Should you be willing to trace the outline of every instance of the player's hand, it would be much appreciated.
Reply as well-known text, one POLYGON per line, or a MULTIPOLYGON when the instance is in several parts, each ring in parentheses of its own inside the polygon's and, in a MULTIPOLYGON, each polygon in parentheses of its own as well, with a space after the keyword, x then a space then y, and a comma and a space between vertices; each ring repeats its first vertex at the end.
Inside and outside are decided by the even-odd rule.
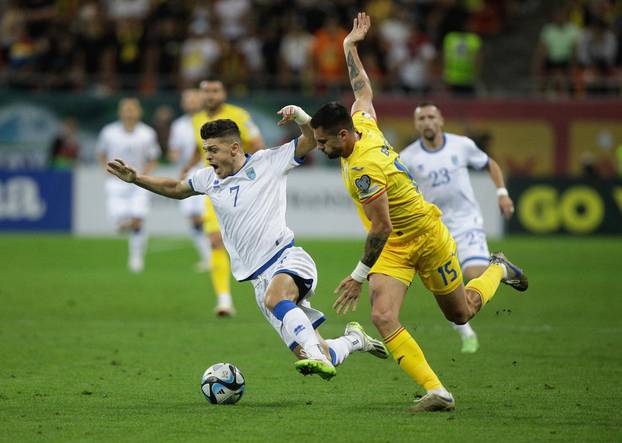
POLYGON ((135 183, 137 175, 136 171, 132 168, 128 166, 120 159, 115 159, 106 163, 106 171, 116 176, 122 180, 129 183, 135 183))
POLYGON ((290 121, 294 121, 300 125, 308 124, 311 118, 303 109, 298 106, 294 105, 287 105, 277 112, 278 115, 281 115, 281 120, 277 123, 278 127, 283 125, 290 121))
POLYGON ((359 283, 350 276, 347 276, 340 284, 335 291, 339 295, 333 305, 333 309, 339 314, 346 314, 349 310, 356 311, 362 287, 362 283, 359 283))
POLYGON ((511 218, 514 212, 515 211, 514 206, 512 199, 508 196, 500 196, 498 200, 500 210, 503 216, 508 220, 511 218))
POLYGON ((356 43, 363 40, 371 26, 371 20, 369 16, 364 12, 359 12, 356 17, 353 21, 353 26, 351 32, 345 37, 344 42, 344 46, 356 43))

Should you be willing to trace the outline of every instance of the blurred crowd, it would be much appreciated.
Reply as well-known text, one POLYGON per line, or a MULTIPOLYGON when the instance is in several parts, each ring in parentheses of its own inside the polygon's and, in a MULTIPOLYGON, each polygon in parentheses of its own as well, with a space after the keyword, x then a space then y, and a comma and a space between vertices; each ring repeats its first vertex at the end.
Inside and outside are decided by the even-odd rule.
POLYGON ((619 94, 622 81, 622 1, 596 0, 585 1, 574 0, 560 3, 553 11, 551 21, 545 25, 541 31, 538 45, 534 59, 534 74, 539 83, 541 90, 549 94, 562 95, 602 95, 619 94))
MULTIPOLYGON (((250 89, 286 90, 312 94, 347 89, 342 44, 356 10, 366 10, 374 24, 361 54, 379 91, 419 93, 449 91, 457 95, 474 95, 482 84, 482 71, 494 61, 482 59, 483 47, 505 31, 516 34, 527 31, 513 26, 513 18, 526 9, 550 10, 552 5, 560 5, 542 30, 533 60, 533 83, 543 91, 559 93, 619 93, 622 28, 622 0, 574 0, 555 2, 525 0, 213 0, 0 0, 0 85, 16 88, 44 90, 88 90, 102 94, 131 89, 144 93, 184 89, 211 75, 224 78, 234 93, 250 89)), ((527 34, 524 45, 531 45, 527 34)))

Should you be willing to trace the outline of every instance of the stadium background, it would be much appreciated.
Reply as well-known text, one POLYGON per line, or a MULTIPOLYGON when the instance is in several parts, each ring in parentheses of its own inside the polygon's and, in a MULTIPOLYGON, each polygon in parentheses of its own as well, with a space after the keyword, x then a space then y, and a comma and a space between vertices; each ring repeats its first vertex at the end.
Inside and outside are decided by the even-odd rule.
MULTIPOLYGON (((1 367, 0 412, 10 425, 4 438, 36 439, 42 428, 54 439, 94 439, 88 428, 103 429, 109 418, 97 415, 108 397, 100 397, 96 406, 83 406, 84 399, 113 389, 84 381, 99 375, 82 354, 80 327, 96 335, 95 360, 103 354, 108 371, 136 358, 144 366, 168 365, 166 358, 140 359, 141 352, 155 356, 157 349, 136 348, 130 357, 118 357, 144 329, 159 338, 169 359, 188 358, 188 365, 172 365, 177 385, 157 388, 187 405, 193 402, 183 395, 197 394, 188 374, 221 359, 234 359, 256 387, 276 382, 264 373, 290 365, 287 354, 278 354, 273 367, 250 360, 243 345, 209 343, 217 356, 178 356, 166 337, 179 321, 192 324, 181 332, 183 344, 203 350, 200 337, 256 333, 272 347, 277 344, 250 304, 239 309, 243 332, 231 323, 224 326, 211 319, 209 285, 202 276, 189 275, 194 252, 184 236, 187 227, 174 202, 155 197, 147 228, 154 234, 144 276, 131 279, 125 268, 124 244, 104 217, 103 173, 94 158, 94 144, 101 126, 115 119, 119 97, 138 95, 145 109, 145 122, 156 128, 164 151, 171 121, 179 114, 179 90, 211 75, 226 81, 231 102, 247 108, 270 146, 285 140, 292 135, 276 127, 275 110, 293 102, 312 112, 328 100, 352 101, 340 46, 355 11, 364 8, 372 17, 373 31, 361 52, 375 89, 374 101, 384 133, 398 150, 413 140, 412 110, 418 101, 432 99, 445 112, 447 131, 467 134, 500 163, 517 207, 516 217, 505 226, 496 213, 493 190, 486 176, 473 176, 494 246, 516 253, 541 279, 529 302, 507 301, 474 326, 483 332, 483 348, 477 356, 492 368, 491 386, 518 397, 510 410, 518 414, 536 397, 541 414, 522 418, 513 440, 569 438, 618 440, 620 414, 610 410, 622 397, 609 381, 620 375, 620 301, 605 299, 622 258, 622 2, 614 0, 540 1, 529 0, 279 1, 241 0, 173 1, 142 0, 74 1, 0 1, 0 293, 1 309, 0 355, 11 355, 1 367), (463 63, 472 75, 457 85, 443 62, 452 58, 451 35, 459 30, 480 36, 475 53, 463 63), (560 5, 566 14, 560 20, 574 29, 569 56, 551 68, 550 25, 560 5), (34 401, 46 405, 58 393, 61 411, 91 411, 83 422, 65 417, 61 430, 45 406, 39 422, 27 414, 34 401), (506 387, 507 369, 501 365, 511 349, 510 369, 526 359, 532 364, 506 387), (602 407, 585 413, 583 396, 602 396, 602 407), (42 370, 63 380, 51 383, 49 392, 42 388, 42 370), (578 374, 590 374, 596 384, 588 395, 578 374), (579 355, 590 355, 592 366, 574 368, 579 355), (507 314, 515 330, 494 324, 507 314), (86 319, 111 323, 95 329, 86 319), (176 298, 173 313, 165 293, 176 298), (204 315, 188 310, 199 303, 204 315), (490 344, 495 335, 507 346, 490 344), (600 49, 592 36, 603 35, 600 49), (550 369, 567 366, 571 374, 550 369), (47 353, 59 342, 57 355, 47 353), (70 380, 63 369, 76 371, 70 380), (31 332, 40 325, 43 336, 31 332)), ((320 287, 327 295, 359 256, 362 231, 341 185, 337 165, 316 154, 290 178, 289 223, 316 258, 324 281, 320 287)), ((417 331, 436 354, 452 352, 455 344, 427 297, 417 297, 417 331)), ((502 434, 512 414, 500 418, 492 433, 479 433, 488 422, 482 409, 468 410, 457 420, 483 441, 502 434)), ((149 385, 125 373, 122 384, 132 394, 162 406, 162 400, 149 385)), ((251 406, 235 412, 252 424, 255 415, 266 419, 256 392, 241 400, 251 406)), ((462 360, 463 367, 448 370, 456 379, 473 378, 478 366, 462 360)), ((145 430, 136 411, 127 414, 138 422, 98 438, 145 430)), ((296 405, 288 402, 298 420, 324 415, 296 405)), ((291 384, 276 389, 268 406, 301 387, 291 384)), ((428 434, 388 413, 394 424, 434 439, 432 431, 428 434)), ((447 419, 424 419, 431 429, 443 429, 447 419)), ((508 405, 486 393, 481 399, 503 409, 508 405)), ((175 174, 174 167, 162 161, 157 174, 175 174)), ((388 433, 387 441, 412 441, 405 435, 388 433)), ((229 421, 231 412, 218 411, 210 417, 229 421)), ((236 297, 251 297, 246 287, 236 286, 236 297)), ((355 434, 331 435, 332 440, 355 440, 355 434)), ((177 437, 193 440, 189 424, 177 437)), ((132 411, 135 404, 124 398, 118 404, 132 411)), ((322 388, 319 401, 332 398, 328 388, 322 388)), ((234 440, 254 440, 248 436, 224 433, 234 440)), ((472 397, 489 385, 474 383, 472 397)), ((461 436, 461 428, 449 428, 446 435, 461 436)), ((329 295, 319 306, 330 313, 329 295)), ((361 373, 371 378, 379 365, 361 373)), ((356 319, 366 321, 366 306, 356 319)), ((376 382, 385 392, 393 388, 376 382)))

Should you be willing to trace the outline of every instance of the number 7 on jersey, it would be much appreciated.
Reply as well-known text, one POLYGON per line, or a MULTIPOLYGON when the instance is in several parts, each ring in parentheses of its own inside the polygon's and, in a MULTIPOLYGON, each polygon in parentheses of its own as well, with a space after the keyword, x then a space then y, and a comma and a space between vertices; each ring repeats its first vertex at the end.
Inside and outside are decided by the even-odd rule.
POLYGON ((239 186, 234 186, 230 188, 229 187, 230 193, 234 193, 234 207, 237 207, 237 202, 239 190, 240 186, 238 185, 239 186))

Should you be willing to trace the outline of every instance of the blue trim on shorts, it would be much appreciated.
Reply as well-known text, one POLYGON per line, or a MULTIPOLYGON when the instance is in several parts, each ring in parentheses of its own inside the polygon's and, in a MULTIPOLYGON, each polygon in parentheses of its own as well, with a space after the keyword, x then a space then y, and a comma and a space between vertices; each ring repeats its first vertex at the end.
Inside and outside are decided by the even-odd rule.
MULTIPOLYGON (((312 324, 312 326, 314 330, 318 328, 326 319, 324 316, 322 316, 312 324)), ((299 345, 298 343, 294 341, 288 346, 291 351, 292 349, 292 351, 299 345)))
POLYGON ((478 256, 473 256, 466 259, 460 263, 461 268, 464 268, 464 264, 470 261, 477 260, 482 260, 487 262, 488 264, 490 260, 490 257, 478 256))
POLYGON ((239 281, 247 281, 256 279, 260 275, 267 269, 276 262, 283 253, 288 249, 294 246, 296 240, 292 240, 292 241, 280 250, 271 258, 263 265, 254 272, 249 276, 239 281))
POLYGON ((290 275, 293 279, 299 291, 299 298, 298 302, 302 301, 311 290, 313 286, 313 279, 306 279, 301 276, 295 272, 291 270, 283 268, 279 270, 274 273, 272 277, 278 274, 285 274, 290 275))

